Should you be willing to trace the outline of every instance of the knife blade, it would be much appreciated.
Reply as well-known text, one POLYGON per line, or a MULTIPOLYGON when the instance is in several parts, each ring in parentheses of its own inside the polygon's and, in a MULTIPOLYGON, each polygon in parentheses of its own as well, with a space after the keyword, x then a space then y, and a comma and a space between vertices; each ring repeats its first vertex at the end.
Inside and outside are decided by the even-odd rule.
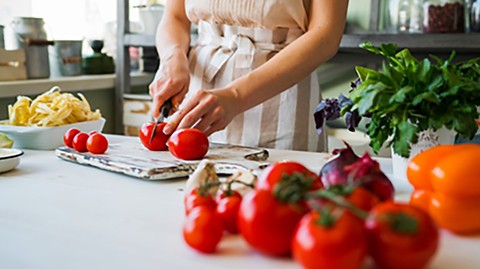
POLYGON ((163 122, 169 115, 170 113, 172 108, 172 104, 171 99, 166 100, 160 109, 160 113, 156 120, 151 134, 149 143, 151 144, 156 133, 156 129, 159 123, 163 122))

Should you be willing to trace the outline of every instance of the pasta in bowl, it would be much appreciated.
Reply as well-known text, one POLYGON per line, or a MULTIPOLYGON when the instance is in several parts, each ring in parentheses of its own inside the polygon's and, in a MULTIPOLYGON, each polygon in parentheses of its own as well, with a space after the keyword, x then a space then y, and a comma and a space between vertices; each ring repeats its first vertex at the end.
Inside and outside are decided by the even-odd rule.
POLYGON ((10 118, 0 122, 0 131, 8 135, 14 142, 14 148, 30 149, 51 150, 63 145, 63 136, 67 130, 74 127, 84 132, 89 132, 93 131, 102 132, 106 120, 101 115, 99 110, 92 111, 88 102, 82 94, 78 94, 79 98, 70 93, 61 93, 60 87, 53 87, 52 89, 38 96, 33 100, 28 97, 22 96, 18 96, 16 102, 8 108, 10 118))

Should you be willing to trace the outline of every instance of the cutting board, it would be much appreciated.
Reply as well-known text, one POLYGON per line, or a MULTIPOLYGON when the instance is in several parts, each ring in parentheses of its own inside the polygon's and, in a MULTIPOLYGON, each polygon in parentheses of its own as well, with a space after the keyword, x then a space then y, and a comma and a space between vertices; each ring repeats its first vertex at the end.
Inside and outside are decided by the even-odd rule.
MULTIPOLYGON (((165 180, 183 177, 190 175, 199 164, 200 160, 192 161, 186 161, 175 158, 169 151, 150 151, 141 145, 140 141, 126 141, 128 142, 111 143, 106 153, 102 154, 80 153, 68 147, 59 147, 55 152, 57 157, 69 161, 102 169, 113 172, 120 173, 134 177, 147 180, 165 180)), ((236 146, 217 144, 211 144, 209 150, 204 158, 214 162, 217 174, 222 174, 226 175, 231 174, 240 170, 249 170, 258 171, 268 165, 267 159, 269 155, 268 151, 264 149, 236 146)))

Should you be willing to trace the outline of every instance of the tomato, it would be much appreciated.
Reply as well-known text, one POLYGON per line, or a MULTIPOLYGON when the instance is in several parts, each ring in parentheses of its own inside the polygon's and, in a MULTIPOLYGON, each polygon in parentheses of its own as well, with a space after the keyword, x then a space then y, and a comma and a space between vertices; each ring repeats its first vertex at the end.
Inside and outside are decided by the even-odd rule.
POLYGON ((304 268, 327 269, 337 268, 346 269, 355 269, 360 268, 366 256, 368 247, 366 232, 361 221, 357 220, 351 214, 344 212, 339 218, 329 225, 321 225, 321 217, 318 212, 312 211, 302 218, 294 234, 292 244, 292 251, 294 259, 301 264, 304 268))
POLYGON ((91 136, 94 134, 99 133, 96 131, 92 131, 88 134, 91 136))
POLYGON ((237 222, 240 205, 242 200, 242 196, 236 191, 231 191, 230 193, 227 191, 225 191, 216 197, 217 205, 216 210, 217 214, 221 219, 224 227, 227 232, 234 234, 238 234, 238 227, 237 222))
POLYGON ((196 207, 201 205, 204 206, 214 209, 216 208, 216 203, 213 197, 207 193, 206 192, 203 196, 196 188, 192 188, 185 196, 184 199, 185 213, 188 215, 191 210, 196 207))
POLYGON ((89 136, 89 137, 86 143, 87 150, 91 153, 96 154, 101 154, 105 153, 108 147, 108 142, 107 138, 103 135, 99 133, 94 133, 89 136))
POLYGON ((276 184, 281 181, 284 175, 291 175, 297 173, 304 174, 305 178, 313 180, 310 189, 319 189, 323 187, 323 185, 319 176, 313 172, 309 170, 303 165, 299 163, 292 161, 281 161, 270 165, 262 172, 256 184, 255 188, 261 190, 273 190, 276 184))
POLYGON ((203 158, 206 154, 209 148, 209 142, 207 136, 200 130, 193 128, 183 129, 177 130, 172 134, 168 141, 168 147, 171 154, 180 159, 187 160, 194 160, 203 158))
POLYGON ((70 128, 64 135, 63 140, 64 138, 64 143, 67 147, 71 148, 73 147, 72 142, 73 144, 73 139, 79 132, 80 134, 80 130, 76 128, 70 128))
POLYGON ((367 230, 369 243, 369 252, 378 267, 386 269, 420 269, 426 266, 437 250, 439 242, 439 236, 438 229, 429 215, 419 208, 410 205, 391 202, 387 202, 378 205, 371 210, 369 216, 364 223, 367 230))
POLYGON ((206 253, 214 253, 223 235, 223 229, 221 221, 212 208, 201 206, 197 206, 187 216, 183 228, 183 234, 185 242, 194 249, 206 253))
POLYGON ((380 201, 379 197, 362 187, 357 187, 346 198, 349 201, 356 206, 361 209, 367 211, 369 211, 378 204, 380 203, 380 201))
POLYGON ((238 215, 238 226, 240 233, 251 247, 265 254, 279 256, 290 254, 291 242, 295 228, 302 216, 302 212, 293 205, 279 203, 273 195, 271 191, 263 190, 253 190, 246 194, 241 203, 238 215))
POLYGON ((89 137, 88 133, 80 132, 74 136, 72 143, 73 148, 77 151, 80 152, 88 152, 86 144, 89 137))
POLYGON ((167 142, 169 137, 163 133, 163 128, 165 127, 166 123, 163 122, 158 124, 156 128, 155 135, 151 143, 150 144, 151 135, 153 131, 153 127, 155 126, 155 122, 152 122, 143 124, 140 130, 139 135, 140 140, 144 146, 148 149, 152 151, 167 151, 167 142))

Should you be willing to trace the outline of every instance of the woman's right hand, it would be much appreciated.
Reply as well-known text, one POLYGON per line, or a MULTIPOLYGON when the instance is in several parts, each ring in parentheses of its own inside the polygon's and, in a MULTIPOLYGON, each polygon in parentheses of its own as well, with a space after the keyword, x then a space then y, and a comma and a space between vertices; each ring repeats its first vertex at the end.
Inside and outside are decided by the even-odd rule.
POLYGON ((171 98, 173 108, 172 113, 177 109, 179 105, 183 100, 188 90, 190 78, 188 57, 182 52, 178 52, 171 55, 162 61, 153 81, 149 84, 149 92, 153 99, 152 115, 156 118, 160 115, 160 108, 167 99, 171 98))

